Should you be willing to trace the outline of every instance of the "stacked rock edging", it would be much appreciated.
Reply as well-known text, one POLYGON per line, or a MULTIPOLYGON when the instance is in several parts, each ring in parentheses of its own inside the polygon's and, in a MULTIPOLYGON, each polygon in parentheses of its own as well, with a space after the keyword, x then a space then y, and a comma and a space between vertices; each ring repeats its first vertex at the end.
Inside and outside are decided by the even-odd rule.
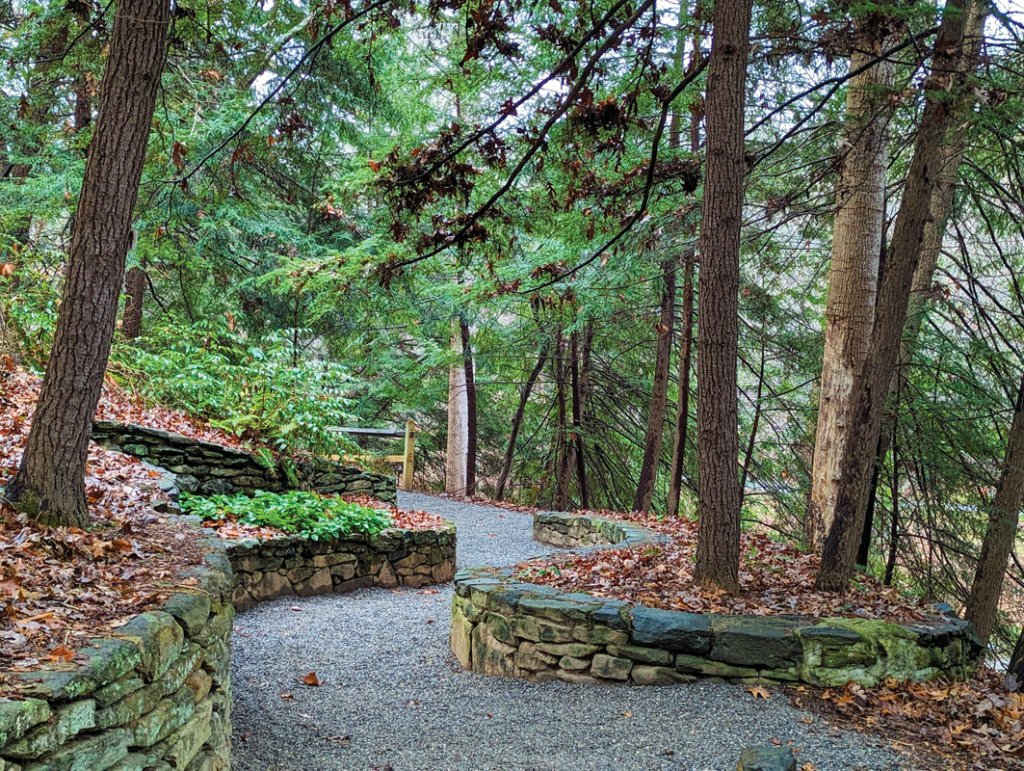
POLYGON ((101 446, 135 456, 154 466, 165 469, 175 475, 177 487, 186 492, 206 495, 241 492, 250 494, 258 490, 281 492, 293 489, 303 489, 325 494, 349 494, 364 493, 390 503, 396 502, 396 480, 392 477, 368 472, 353 466, 345 466, 324 458, 299 458, 288 464, 268 460, 264 462, 254 453, 145 426, 97 420, 93 425, 92 440, 101 446))
POLYGON ((454 525, 449 523, 444 529, 418 531, 390 529, 371 537, 356 533, 341 539, 317 541, 291 536, 283 536, 267 540, 248 539, 228 542, 227 552, 234 569, 233 603, 240 611, 259 602, 283 596, 306 596, 347 592, 366 587, 416 587, 450 581, 456 570, 456 533, 454 525))
MULTIPOLYGON (((934 621, 908 624, 866 619, 702 614, 665 610, 517 581, 512 568, 473 568, 456 573, 450 646, 463 667, 477 673, 521 678, 533 681, 560 680, 579 683, 618 682, 639 685, 661 685, 709 677, 744 683, 795 682, 835 686, 851 681, 871 686, 889 677, 920 681, 943 675, 964 679, 973 668, 982 649, 970 623, 956 617, 948 606, 937 606, 934 621)), ((637 544, 656 539, 656 534, 626 523, 543 511, 535 515, 535 530, 541 539, 552 539, 560 545, 611 543, 637 544)))
POLYGON ((159 610, 142 613, 77 652, 86 663, 59 669, 54 666, 39 671, 8 673, 15 699, 0 699, 0 769, 7 771, 134 771, 138 769, 216 771, 230 767, 231 729, 230 637, 235 613, 230 601, 232 584, 231 567, 219 538, 205 540, 206 562, 181 574, 198 579, 197 588, 172 594, 159 610))

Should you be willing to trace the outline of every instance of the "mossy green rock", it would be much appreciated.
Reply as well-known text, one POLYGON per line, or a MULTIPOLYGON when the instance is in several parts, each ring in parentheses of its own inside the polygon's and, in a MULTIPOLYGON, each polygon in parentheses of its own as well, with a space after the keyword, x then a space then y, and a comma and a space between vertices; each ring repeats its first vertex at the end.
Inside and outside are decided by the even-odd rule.
POLYGON ((0 748, 20 738, 31 728, 47 720, 51 714, 50 706, 46 701, 31 698, 22 700, 6 700, 0 701, 0 748))
POLYGON ((623 681, 628 679, 633 663, 630 659, 616 657, 605 654, 596 654, 593 658, 590 672, 594 676, 604 679, 619 680, 623 681))
POLYGON ((184 687, 168 698, 160 701, 154 709, 129 725, 132 732, 131 747, 150 747, 168 736, 192 717, 195 709, 194 699, 190 689, 184 687))
POLYGON ((180 654, 184 638, 183 630, 173 616, 163 611, 154 611, 140 614, 117 630, 118 635, 137 644, 141 652, 141 661, 139 669, 148 683, 163 675, 180 654))
POLYGON ((211 606, 210 597, 204 593, 196 592, 181 592, 173 595, 163 604, 163 610, 168 613, 181 623, 189 637, 198 634, 206 624, 210 616, 211 606))
POLYGON ((737 771, 796 771, 796 760, 791 748, 775 747, 748 747, 742 751, 737 767, 737 771))
POLYGON ((35 762, 25 765, 25 771, 95 771, 99 769, 109 769, 127 756, 130 733, 125 728, 105 731, 74 740, 35 762))
POLYGON ((623 646, 609 645, 607 649, 608 653, 613 656, 628 658, 632 660, 646 664, 663 665, 671 665, 673 656, 669 652, 661 649, 627 645, 623 646))
POLYGON ((7 745, 2 751, 5 756, 21 760, 31 760, 56 749, 81 732, 94 727, 96 714, 95 703, 91 698, 70 703, 55 709, 47 722, 32 729, 19 739, 7 745))

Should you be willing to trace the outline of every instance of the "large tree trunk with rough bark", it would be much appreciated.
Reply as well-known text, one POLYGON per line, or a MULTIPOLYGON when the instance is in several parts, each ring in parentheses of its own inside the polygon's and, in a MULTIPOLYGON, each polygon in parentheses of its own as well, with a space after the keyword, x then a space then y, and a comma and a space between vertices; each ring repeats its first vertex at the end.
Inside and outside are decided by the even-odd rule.
POLYGON ((547 361, 548 343, 543 343, 535 364, 520 391, 520 397, 512 420, 509 439, 502 465, 496 484, 495 499, 499 501, 504 500, 507 482, 511 471, 517 439, 521 429, 526 407, 533 389, 547 361))
MULTIPOLYGON (((819 393, 819 408, 812 465, 811 489, 804 536, 809 549, 819 550, 834 517, 840 461, 850 428, 845 421, 853 380, 866 358, 874 316, 879 268, 880 245, 884 237, 886 189, 888 123, 892 112, 890 93, 894 80, 894 67, 889 61, 883 60, 851 77, 847 90, 846 121, 842 145, 845 151, 838 186, 826 314, 824 353, 819 393)), ((861 20, 850 67, 853 72, 869 64, 893 44, 891 19, 873 12, 861 20)))
POLYGON ((919 263, 926 226, 930 218, 931 197, 941 170, 943 146, 956 114, 957 95, 963 87, 964 58, 961 53, 964 30, 964 0, 948 0, 933 50, 930 71, 924 85, 927 96, 880 285, 869 351, 851 386, 849 407, 842 416, 850 431, 840 460, 834 519, 825 541, 817 586, 820 590, 841 591, 848 587, 865 518, 870 482, 886 401, 900 352, 900 346, 914 275, 919 263))
POLYGON ((1022 630, 1010 659, 1007 672, 1008 689, 1019 692, 1024 692, 1024 630, 1022 630))
POLYGON ((1022 379, 1018 392, 998 487, 990 507, 987 527, 966 610, 966 618, 973 623, 980 638, 987 642, 993 628, 1009 559, 1017 537, 1020 508, 1024 502, 1024 379, 1022 379))
POLYGON ((673 338, 674 312, 676 289, 676 260, 665 260, 662 266, 663 287, 657 331, 656 355, 654 373, 645 439, 643 460, 632 510, 644 512, 649 510, 655 487, 662 447, 667 404, 666 400, 669 380, 671 353, 673 338))
POLYGON ((678 392, 676 413, 666 513, 670 517, 678 516, 685 462, 685 455, 689 424, 690 380, 692 353, 693 323, 693 291, 694 255, 689 252, 684 256, 684 271, 678 378, 678 392))
POLYGON ((21 464, 5 495, 38 521, 54 524, 84 526, 88 520, 84 473, 93 418, 100 395, 114 330, 127 250, 130 242, 132 213, 137 197, 153 111, 165 53, 169 13, 168 0, 121 0, 118 5, 100 94, 99 115, 86 166, 73 232, 68 268, 54 342, 21 464))
POLYGON ((695 581, 733 592, 738 591, 740 516, 740 493, 738 475, 738 405, 737 382, 739 258, 746 163, 744 149, 744 110, 751 0, 722 0, 714 8, 713 37, 706 93, 706 177, 701 219, 698 332, 698 394, 699 528, 695 581))

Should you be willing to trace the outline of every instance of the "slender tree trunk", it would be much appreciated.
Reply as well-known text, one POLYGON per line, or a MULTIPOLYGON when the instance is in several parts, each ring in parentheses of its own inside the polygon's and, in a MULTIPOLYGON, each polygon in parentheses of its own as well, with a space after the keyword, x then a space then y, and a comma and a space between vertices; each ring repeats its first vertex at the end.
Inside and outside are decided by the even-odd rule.
POLYGON ((738 405, 737 384, 739 257, 745 175, 744 132, 744 105, 751 8, 751 0, 721 0, 714 8, 713 37, 706 93, 706 138, 707 158, 700 240, 700 295, 698 329, 698 389, 699 527, 695 581, 732 592, 738 591, 740 516, 740 493, 738 475, 738 405))
POLYGON ((669 259, 662 264, 663 287, 657 331, 656 357, 642 464, 633 509, 644 512, 649 510, 655 487, 664 434, 673 332, 676 285, 676 261, 669 259))
POLYGON ((966 610, 966 618, 973 623, 981 639, 987 642, 994 625, 1008 562, 1017 537, 1020 508, 1024 502, 1024 379, 1021 379, 999 483, 989 511, 989 518, 966 610))
POLYGON ((899 447, 895 440, 896 433, 894 425, 893 438, 891 443, 892 451, 892 472, 890 490, 891 504, 890 530, 888 552, 883 580, 884 586, 891 586, 898 556, 900 525, 900 498, 899 494, 900 482, 900 468, 899 447))
POLYGON ((574 331, 571 335, 571 365, 572 413, 577 483, 579 490, 581 509, 589 510, 589 493, 586 472, 583 431, 584 391, 586 371, 581 374, 579 334, 574 331))
POLYGON ((126 298, 122 316, 121 331, 125 339, 132 340, 136 338, 141 334, 143 314, 143 303, 147 280, 145 271, 142 267, 136 266, 128 270, 125 277, 125 292, 126 298))
MULTIPOLYGON (((902 388, 903 374, 910 365, 922 324, 927 312, 932 295, 934 274, 952 210, 958 171, 964 155, 964 135, 969 116, 966 111, 970 104, 969 95, 963 95, 958 108, 959 120, 948 133, 940 156, 938 180, 932 193, 930 204, 930 216, 926 223, 921 249, 921 257, 914 274, 908 307, 908 315, 900 345, 900 355, 891 389, 897 395, 902 388)), ((963 48, 967 63, 977 61, 983 37, 984 9, 977 3, 972 3, 968 11, 964 34, 963 48)), ((884 467, 898 414, 898 398, 887 401, 876 460, 876 470, 884 467)), ((857 564, 866 564, 871 532, 870 525, 866 525, 858 552, 857 564)), ((869 501, 868 520, 872 517, 873 497, 869 501)), ((890 546, 890 556, 895 557, 895 546, 890 546)))
POLYGON ((495 496, 496 500, 500 501, 504 500, 506 486, 511 470, 517 439, 520 432, 525 411, 530 396, 534 386, 547 361, 547 343, 545 342, 542 346, 536 362, 520 392, 520 398, 512 421, 509 439, 500 473, 497 482, 495 496))
POLYGON ((756 439, 762 411, 762 401, 765 378, 766 354, 765 345, 762 338, 757 388, 754 403, 754 413, 747 445, 741 469, 740 485, 741 505, 746 493, 746 484, 754 450, 756 446, 756 439))
POLYGON ((919 262, 934 186, 939 177, 943 145, 955 116, 956 96, 963 87, 964 58, 962 54, 965 0, 948 0, 933 50, 930 72, 925 84, 926 101, 908 173, 879 290, 869 352, 850 389, 850 409, 841 416, 850 431, 838 467, 840 475, 835 504, 835 516, 823 548, 817 585, 820 590, 845 591, 853 571, 867 504, 867 498, 885 404, 899 356, 901 339, 914 275, 919 262))
POLYGON ((678 517, 685 461, 686 442, 688 434, 693 327, 693 289, 694 255, 690 251, 683 256, 684 270, 678 382, 678 390, 676 420, 673 436, 673 446, 666 513, 670 517, 678 517))
POLYGON ((470 338, 470 327, 464 318, 460 317, 460 328, 466 389, 467 436, 466 451, 467 455, 466 464, 466 495, 476 495, 477 439, 477 397, 474 368, 474 362, 470 338))
POLYGON ((1009 688, 1014 691, 1020 692, 1024 691, 1024 628, 1017 641, 1010 659, 1007 672, 1009 685, 1009 688))
POLYGON ((567 510, 569 506, 571 479, 574 463, 575 445, 569 436, 569 424, 566 397, 566 382, 568 378, 568 368, 565 358, 565 340, 560 332, 556 341, 556 355, 554 361, 556 372, 557 437, 556 448, 555 492, 553 502, 553 508, 560 511, 567 510))
POLYGON ((98 120, 86 167, 73 232, 68 268, 54 342, 21 465, 8 486, 5 496, 39 521, 53 524, 84 526, 89 519, 83 477, 92 425, 113 336, 126 255, 130 240, 132 211, 137 197, 151 121, 165 53, 169 13, 168 0, 121 0, 117 7, 102 86, 98 120))
POLYGON ((448 421, 446 459, 446 492, 451 495, 459 496, 466 495, 466 468, 468 437, 468 406, 460 320, 453 317, 452 322, 450 343, 453 357, 449 370, 448 409, 448 421))
MULTIPOLYGON (((852 77, 848 85, 843 145, 846 149, 838 184, 827 305, 823 364, 819 392, 819 408, 812 465, 811 492, 805 526, 805 540, 809 549, 819 550, 833 519, 839 479, 839 466, 850 431, 843 412, 848 408, 853 380, 867 356, 874 315, 879 269, 879 246, 884 238, 888 124, 892 113, 890 94, 894 80, 894 68, 889 61, 882 61, 852 77)), ((850 61, 851 71, 863 67, 892 45, 892 22, 880 13, 868 13, 860 22, 855 48, 850 61)))

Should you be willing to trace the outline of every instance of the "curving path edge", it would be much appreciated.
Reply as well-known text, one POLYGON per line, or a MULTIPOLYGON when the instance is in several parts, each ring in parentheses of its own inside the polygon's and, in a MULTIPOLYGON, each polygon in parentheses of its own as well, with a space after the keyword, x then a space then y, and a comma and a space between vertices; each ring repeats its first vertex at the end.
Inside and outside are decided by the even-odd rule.
MULTIPOLYGON (((768 701, 756 699, 741 686, 703 681, 659 688, 579 685, 558 682, 537 684, 464 672, 447 648, 453 586, 448 586, 394 590, 375 589, 305 599, 287 598, 260 605, 237 616, 233 642, 233 767, 238 771, 628 771, 733 769, 743 747, 777 739, 798 749, 799 763, 810 761, 818 771, 880 770, 913 767, 869 737, 837 730, 791 707, 782 689, 768 701), (314 671, 323 684, 312 688, 301 681, 314 671)), ((557 550, 533 541, 530 515, 418 494, 400 494, 399 504, 436 513, 457 523, 459 566, 506 565, 557 550)))

